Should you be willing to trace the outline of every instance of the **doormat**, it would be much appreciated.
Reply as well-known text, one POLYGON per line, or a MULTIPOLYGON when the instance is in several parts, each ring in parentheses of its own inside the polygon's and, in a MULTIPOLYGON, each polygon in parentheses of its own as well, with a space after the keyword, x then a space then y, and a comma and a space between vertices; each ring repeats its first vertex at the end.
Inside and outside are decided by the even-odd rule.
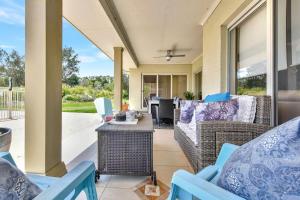
POLYGON ((159 180, 157 180, 157 186, 155 187, 152 183, 151 178, 149 178, 135 187, 137 188, 135 191, 136 194, 143 200, 166 200, 168 197, 170 188, 159 180))

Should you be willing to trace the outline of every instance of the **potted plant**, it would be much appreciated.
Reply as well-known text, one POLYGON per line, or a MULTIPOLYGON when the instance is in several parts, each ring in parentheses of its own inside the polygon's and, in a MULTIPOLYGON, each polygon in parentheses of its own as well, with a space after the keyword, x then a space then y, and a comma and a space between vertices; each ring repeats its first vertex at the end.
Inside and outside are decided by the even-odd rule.
POLYGON ((0 152, 8 152, 10 148, 11 143, 12 133, 11 129, 7 128, 0 128, 0 152))
POLYGON ((193 93, 194 92, 187 91, 185 92, 184 93, 185 99, 188 100, 193 100, 195 97, 193 93))

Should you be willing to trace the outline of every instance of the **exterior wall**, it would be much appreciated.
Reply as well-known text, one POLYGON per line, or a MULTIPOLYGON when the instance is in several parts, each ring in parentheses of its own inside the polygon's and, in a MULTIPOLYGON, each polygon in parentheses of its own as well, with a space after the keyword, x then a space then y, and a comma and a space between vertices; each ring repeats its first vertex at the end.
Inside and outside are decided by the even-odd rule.
POLYGON ((204 98, 207 94, 225 91, 227 88, 227 48, 227 27, 228 23, 242 11, 253 0, 222 0, 218 6, 211 15, 208 19, 203 26, 203 84, 202 90, 204 98))
POLYGON ((195 75, 200 72, 202 71, 203 63, 203 57, 201 54, 200 56, 196 58, 192 64, 192 91, 195 95, 197 91, 196 92, 195 79, 195 75))
POLYGON ((136 69, 130 69, 129 72, 129 103, 130 109, 140 110, 141 108, 141 103, 142 93, 141 95, 142 87, 142 74, 152 74, 150 73, 157 74, 187 74, 187 82, 188 90, 192 90, 192 65, 190 64, 174 64, 166 65, 144 64, 146 65, 141 65, 136 69))

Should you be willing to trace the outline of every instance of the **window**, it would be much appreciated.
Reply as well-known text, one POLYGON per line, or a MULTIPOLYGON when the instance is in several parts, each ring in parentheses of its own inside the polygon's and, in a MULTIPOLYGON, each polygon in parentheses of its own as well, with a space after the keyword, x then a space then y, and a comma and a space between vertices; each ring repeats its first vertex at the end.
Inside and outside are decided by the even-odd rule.
POLYGON ((266 7, 264 3, 260 8, 258 8, 255 12, 250 14, 247 18, 230 30, 229 35, 229 41, 230 47, 229 51, 230 55, 230 91, 237 94, 260 95, 266 94, 266 70, 267 58, 266 54, 267 50, 266 38, 267 34, 266 23, 267 22, 266 15, 266 7))
POLYGON ((186 92, 187 88, 187 76, 185 75, 173 75, 172 80, 173 81, 172 84, 172 95, 173 97, 177 97, 184 98, 184 92, 186 92))
POLYGON ((300 20, 299 22, 300 14, 299 10, 300 8, 300 0, 277 0, 276 23, 276 29, 275 33, 276 39, 276 69, 278 90, 277 93, 277 100, 276 104, 278 116, 277 119, 278 123, 280 124, 295 117, 300 115, 300 20))
POLYGON ((174 75, 170 74, 160 75, 156 74, 152 74, 146 75, 142 75, 142 107, 144 108, 148 106, 148 101, 154 97, 157 96, 161 98, 165 98, 167 99, 171 98, 176 97, 184 98, 184 93, 187 89, 187 75, 175 74, 174 75))
POLYGON ((158 75, 158 96, 162 98, 171 98, 171 75, 158 75))
POLYGON ((143 107, 147 107, 148 99, 150 99, 154 96, 157 96, 156 89, 157 91, 157 76, 155 75, 144 75, 143 78, 143 98, 144 96, 143 103, 143 107))

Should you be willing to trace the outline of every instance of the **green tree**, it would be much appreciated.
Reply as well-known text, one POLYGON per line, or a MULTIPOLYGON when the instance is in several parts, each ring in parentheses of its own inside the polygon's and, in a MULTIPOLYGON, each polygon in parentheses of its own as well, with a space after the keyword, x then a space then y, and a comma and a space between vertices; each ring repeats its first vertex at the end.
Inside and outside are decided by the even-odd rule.
POLYGON ((13 84, 16 86, 24 86, 25 84, 25 65, 24 56, 20 56, 16 50, 12 50, 12 52, 6 57, 5 62, 5 73, 6 77, 12 77, 13 79, 13 84))
MULTIPOLYGON (((67 84, 73 84, 74 82, 71 83, 67 81, 74 81, 74 77, 77 76, 77 75, 79 71, 79 65, 80 61, 77 54, 72 47, 65 47, 64 49, 63 47, 62 64, 63 69, 62 72, 62 81, 67 84)), ((79 83, 79 80, 78 81, 79 83)))
POLYGON ((67 77, 66 83, 70 86, 74 86, 79 85, 79 81, 80 79, 76 74, 72 74, 68 79, 67 77))

